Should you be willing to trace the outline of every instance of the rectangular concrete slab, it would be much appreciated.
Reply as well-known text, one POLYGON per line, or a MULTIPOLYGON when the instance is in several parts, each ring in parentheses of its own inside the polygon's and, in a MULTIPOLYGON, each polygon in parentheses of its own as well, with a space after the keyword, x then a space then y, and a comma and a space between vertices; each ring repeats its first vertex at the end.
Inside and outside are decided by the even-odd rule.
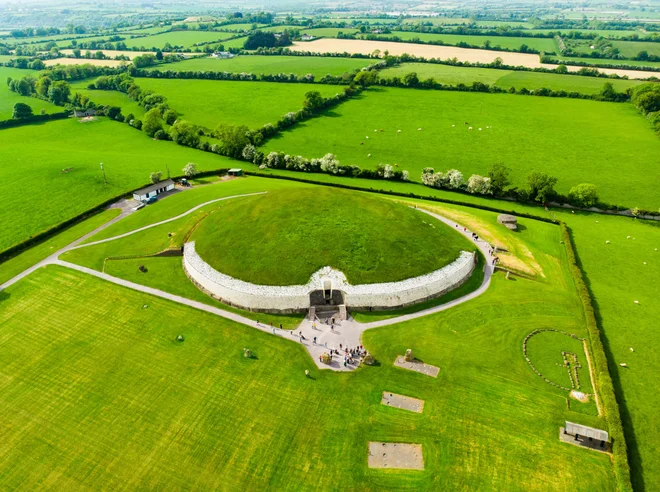
POLYGON ((405 361, 404 356, 398 356, 394 363, 395 366, 399 367, 424 374, 433 377, 437 377, 439 373, 439 368, 419 361, 415 361, 409 362, 405 361))
POLYGON ((381 404, 400 409, 402 409, 422 414, 424 406, 424 401, 422 400, 406 396, 388 392, 383 392, 381 404))
POLYGON ((395 443, 369 442, 369 449, 368 464, 369 468, 400 469, 424 470, 424 466, 422 448, 422 444, 395 443))

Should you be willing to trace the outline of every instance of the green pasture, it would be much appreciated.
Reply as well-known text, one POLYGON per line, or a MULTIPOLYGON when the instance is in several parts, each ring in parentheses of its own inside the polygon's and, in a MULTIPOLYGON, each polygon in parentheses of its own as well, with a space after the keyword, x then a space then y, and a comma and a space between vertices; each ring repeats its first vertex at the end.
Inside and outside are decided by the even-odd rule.
POLYGON ((214 154, 197 151, 168 142, 150 140, 145 134, 126 125, 104 119, 85 123, 71 119, 7 129, 0 131, 0 193, 0 222, 4 224, 21 224, 15 227, 3 227, 0 233, 0 251, 10 246, 85 211, 106 200, 149 183, 149 173, 161 170, 166 177, 166 164, 173 175, 180 175, 187 162, 195 162, 201 170, 233 167, 233 161, 214 154), (104 184, 99 162, 104 162, 108 183, 104 184), (26 142, 39 142, 39 145, 26 145, 26 142), (68 172, 61 172, 67 168, 73 168, 68 172))
POLYGON ((441 222, 427 215, 402 205, 353 192, 322 189, 276 192, 227 202, 200 222, 191 239, 196 242, 196 250, 202 258, 218 271, 255 284, 278 285, 305 285, 315 272, 327 265, 343 272, 351 284, 364 284, 404 280, 434 271, 456 260, 462 251, 474 251, 474 245, 441 222))
POLYGON ((238 23, 240 24, 232 24, 220 26, 215 30, 222 31, 239 32, 244 31, 248 31, 252 30, 255 24, 258 28, 262 28, 267 26, 267 24, 238 23))
MULTIPOLYGON (((2 330, 0 413, 7 427, 0 477, 10 487, 33 487, 47 479, 56 488, 104 486, 114 481, 137 487, 183 487, 193 481, 201 488, 333 488, 338 482, 347 488, 367 483, 374 489, 452 490, 458 488, 516 490, 614 490, 614 477, 608 457, 559 442, 558 430, 565 420, 606 428, 604 420, 567 406, 567 394, 537 378, 524 360, 521 347, 524 336, 535 328, 556 328, 585 336, 582 312, 566 268, 566 255, 556 226, 532 221, 518 236, 546 273, 544 280, 507 279, 497 273, 489 290, 478 298, 434 316, 366 332, 363 342, 380 364, 343 375, 319 370, 300 346, 202 312, 116 286, 65 268, 51 267, 39 271, 0 295, 2 330), (424 471, 371 470, 366 466, 368 441, 413 442, 423 444, 424 471), (441 368, 437 380, 393 367, 390 361, 411 347, 418 358, 441 368), (379 405, 383 390, 425 399, 424 414, 418 415, 379 405), (136 467, 131 464, 149 454, 151 467, 136 467), (254 360, 242 357, 245 346, 254 351, 254 360), (186 341, 175 342, 180 333, 186 341)), ((496 228, 496 214, 490 212, 487 223, 496 228)))
POLYGON ((553 38, 537 38, 506 36, 491 36, 448 34, 421 33, 406 31, 394 31, 389 34, 380 34, 375 36, 382 38, 388 38, 397 37, 402 40, 409 41, 417 39, 426 43, 441 43, 447 45, 456 45, 461 42, 467 43, 474 46, 483 47, 485 42, 489 41, 492 48, 499 47, 512 50, 519 50, 522 44, 526 45, 530 48, 542 52, 556 52, 558 48, 556 42, 553 38))
POLYGON ((319 92, 325 97, 330 97, 342 91, 342 87, 327 85, 319 85, 311 86, 307 84, 239 81, 188 80, 139 78, 135 82, 143 89, 149 89, 167 97, 168 104, 178 112, 181 118, 212 129, 221 123, 233 125, 246 125, 250 128, 257 128, 269 123, 273 124, 288 112, 302 110, 306 92, 314 90, 319 92))
MULTIPOLYGON (((611 42, 612 46, 619 49, 620 55, 626 58, 632 58, 637 56, 640 51, 646 51, 650 55, 660 55, 660 43, 655 42, 629 41, 616 40, 611 42)), ((567 40, 567 45, 575 51, 579 53, 591 54, 593 50, 591 48, 594 42, 593 40, 567 40)), ((627 64, 626 60, 618 60, 618 63, 627 64)))
POLYGON ((585 182, 596 184, 604 202, 654 208, 658 206, 655 182, 648 173, 658 174, 648 167, 660 152, 660 142, 647 121, 629 104, 502 94, 491 94, 382 88, 373 88, 354 99, 330 110, 326 114, 299 124, 268 141, 264 148, 266 152, 274 150, 317 158, 331 151, 343 163, 374 169, 379 163, 388 163, 409 171, 412 180, 419 181, 422 168, 429 166, 444 172, 453 168, 460 170, 466 179, 473 173, 485 174, 492 163, 501 162, 512 169, 512 181, 515 186, 523 186, 530 171, 542 171, 558 177, 557 191, 567 193, 572 186, 585 182))
POLYGON ((124 93, 117 91, 93 90, 87 89, 88 85, 96 79, 87 79, 89 80, 78 81, 71 83, 71 94, 79 93, 88 97, 92 101, 98 105, 115 106, 122 108, 122 113, 125 117, 132 113, 136 118, 141 118, 145 113, 144 108, 138 105, 137 102, 131 99, 124 93))
POLYGON ((0 120, 11 119, 13 112, 13 108, 16 103, 21 102, 29 105, 32 109, 34 114, 40 114, 42 108, 47 113, 53 113, 63 111, 63 108, 58 107, 47 101, 21 95, 9 89, 6 82, 8 78, 19 79, 27 75, 37 76, 37 71, 5 67, 0 67, 0 120))
POLYGON ((358 32, 358 29, 352 28, 346 27, 348 28, 319 28, 305 29, 302 33, 317 37, 336 37, 340 32, 345 34, 356 33, 358 32))
MULTIPOLYGON (((660 68, 660 62, 629 60, 623 60, 600 58, 570 57, 554 56, 552 58, 560 63, 565 62, 572 62, 578 64, 605 65, 603 66, 614 65, 625 65, 637 67, 641 70, 645 67, 660 68)), ((656 77, 660 78, 660 71, 656 77)))
POLYGON ((586 273, 586 280, 593 294, 607 349, 611 358, 610 368, 621 407, 629 451, 633 483, 638 490, 652 490, 660 481, 660 428, 650 423, 657 421, 660 398, 654 384, 660 371, 660 335, 657 329, 657 321, 660 317, 660 304, 656 301, 660 295, 660 284, 657 280, 660 276, 660 223, 629 218, 577 213, 556 212, 559 219, 566 221, 572 230, 579 258, 586 273), (628 367, 620 367, 621 362, 628 367))
POLYGON ((479 82, 490 85, 494 85, 507 89, 511 88, 535 90, 543 87, 558 91, 577 92, 585 94, 596 94, 600 92, 606 82, 610 82, 617 91, 621 92, 642 82, 635 80, 615 79, 535 72, 493 69, 488 68, 466 67, 426 63, 405 63, 380 71, 381 78, 389 78, 398 77, 402 79, 407 74, 412 72, 416 73, 421 81, 431 78, 443 84, 456 85, 461 84, 470 85, 474 82, 479 82))
POLYGON ((230 37, 230 34, 213 31, 173 31, 139 38, 127 39, 124 42, 128 48, 132 48, 161 49, 168 43, 172 46, 177 46, 185 48, 189 48, 198 43, 204 43, 214 41, 221 41, 230 37))
POLYGON ((351 58, 327 57, 276 56, 245 55, 227 59, 209 58, 195 58, 175 63, 157 66, 152 70, 165 71, 207 71, 241 73, 268 74, 293 73, 300 76, 312 73, 318 80, 328 74, 337 76, 360 69, 369 65, 369 60, 351 58))
POLYGON ((216 50, 220 49, 227 50, 231 48, 237 48, 242 49, 246 40, 247 40, 247 36, 242 36, 244 37, 240 37, 223 41, 216 44, 209 45, 211 48, 216 50))

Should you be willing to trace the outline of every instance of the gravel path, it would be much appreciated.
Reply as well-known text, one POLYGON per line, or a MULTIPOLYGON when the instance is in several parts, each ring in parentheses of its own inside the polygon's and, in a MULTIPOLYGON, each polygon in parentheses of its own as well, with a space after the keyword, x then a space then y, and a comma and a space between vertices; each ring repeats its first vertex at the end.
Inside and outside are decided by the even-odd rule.
MULTIPOLYGON (((359 323, 351 318, 332 327, 326 324, 305 319, 297 329, 292 331, 282 330, 253 321, 243 316, 206 304, 150 287, 138 284, 94 270, 58 259, 61 254, 71 250, 116 240, 181 218, 209 204, 230 199, 267 193, 261 192, 220 198, 202 203, 179 215, 126 233, 86 244, 79 244, 134 212, 133 208, 123 207, 120 215, 63 248, 1 285, 0 291, 14 284, 39 268, 51 264, 72 269, 118 285, 207 312, 279 337, 291 340, 304 346, 319 368, 346 371, 354 370, 355 366, 343 366, 343 357, 336 357, 330 366, 319 362, 319 356, 332 348, 337 349, 341 346, 354 348, 361 345, 362 333, 366 330, 400 323, 443 311, 468 301, 484 293, 489 286, 494 268, 489 244, 480 239, 474 243, 487 260, 484 269, 484 278, 480 287, 474 291, 450 302, 413 313, 369 323, 359 323)), ((471 232, 454 222, 442 216, 422 209, 418 209, 453 228, 459 233, 472 240, 471 232)), ((264 313, 263 318, 268 320, 268 315, 264 313)))

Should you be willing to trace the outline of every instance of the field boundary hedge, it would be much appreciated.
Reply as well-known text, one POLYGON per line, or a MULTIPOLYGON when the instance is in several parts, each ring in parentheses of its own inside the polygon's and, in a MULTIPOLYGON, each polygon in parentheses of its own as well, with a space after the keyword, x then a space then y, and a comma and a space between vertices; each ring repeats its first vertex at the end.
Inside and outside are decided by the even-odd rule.
POLYGON ((570 228, 564 222, 560 222, 561 232, 568 256, 570 272, 578 292, 583 308, 590 341, 596 379, 593 384, 600 395, 612 442, 613 458, 618 491, 633 491, 632 487, 626 441, 620 411, 609 368, 607 356, 601 338, 601 332, 596 319, 592 296, 584 280, 584 274, 577 256, 570 228))
POLYGON ((43 122, 54 120, 65 119, 71 115, 70 111, 61 112, 41 115, 32 115, 28 117, 16 119, 12 119, 4 120, 0 121, 0 129, 10 128, 27 125, 34 123, 43 122))

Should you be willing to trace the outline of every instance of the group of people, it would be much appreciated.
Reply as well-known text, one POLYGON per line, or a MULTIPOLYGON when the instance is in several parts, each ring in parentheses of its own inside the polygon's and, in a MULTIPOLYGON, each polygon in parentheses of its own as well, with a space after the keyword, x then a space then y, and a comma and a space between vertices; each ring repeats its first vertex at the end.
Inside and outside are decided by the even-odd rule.
MULTIPOLYGON (((329 353, 330 357, 330 361, 332 361, 335 355, 341 357, 343 354, 343 364, 346 368, 348 364, 352 365, 356 363, 356 359, 360 359, 365 356, 367 352, 361 344, 355 348, 344 347, 340 343, 340 351, 335 348, 330 349, 329 353)), ((319 361, 323 363, 323 354, 319 356, 319 361)))

